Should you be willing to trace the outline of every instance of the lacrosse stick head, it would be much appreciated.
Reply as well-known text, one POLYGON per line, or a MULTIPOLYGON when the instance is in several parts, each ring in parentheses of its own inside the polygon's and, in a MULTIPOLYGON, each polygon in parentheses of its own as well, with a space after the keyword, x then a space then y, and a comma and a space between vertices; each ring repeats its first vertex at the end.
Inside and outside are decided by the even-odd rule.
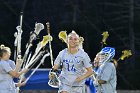
POLYGON ((41 30, 45 29, 44 28, 44 25, 41 23, 35 23, 35 28, 34 32, 32 32, 30 37, 29 42, 32 43, 32 41, 36 39, 41 30))
POLYGON ((18 26, 16 27, 17 31, 21 33, 22 31, 22 30, 21 26, 18 26))
POLYGON ((48 42, 53 40, 52 36, 48 35, 44 36, 43 35, 43 40, 41 41, 41 45, 44 46, 48 43, 48 42))
POLYGON ((60 31, 58 36, 60 40, 61 39, 63 42, 67 43, 67 35, 66 31, 60 31))
POLYGON ((50 72, 49 75, 50 76, 54 78, 50 78, 49 82, 48 80, 48 85, 54 88, 58 88, 60 85, 61 84, 59 79, 58 78, 58 77, 55 72, 50 72))
POLYGON ((106 45, 106 41, 109 36, 109 35, 108 31, 106 31, 102 33, 103 39, 102 38, 102 43, 106 45))
POLYGON ((132 54, 131 50, 124 50, 123 49, 122 54, 120 58, 121 60, 125 60, 123 59, 127 58, 132 55, 132 54))
POLYGON ((98 53, 101 55, 101 59, 99 63, 102 64, 106 62, 111 60, 111 58, 112 60, 115 55, 115 49, 111 47, 105 47, 98 53))
POLYGON ((40 31, 44 29, 44 25, 41 23, 35 23, 35 31, 34 31, 37 35, 41 32, 40 31))
POLYGON ((84 39, 83 37, 79 37, 79 48, 83 49, 83 45, 84 39))

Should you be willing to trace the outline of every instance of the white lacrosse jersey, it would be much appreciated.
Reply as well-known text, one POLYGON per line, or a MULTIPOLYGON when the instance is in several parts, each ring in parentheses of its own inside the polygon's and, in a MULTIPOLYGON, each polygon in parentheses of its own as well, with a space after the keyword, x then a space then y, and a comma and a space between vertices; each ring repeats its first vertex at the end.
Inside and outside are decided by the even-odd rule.
POLYGON ((13 80, 13 77, 7 73, 12 70, 13 70, 14 66, 12 62, 11 64, 12 61, 8 60, 9 61, 0 61, 0 93, 16 93, 15 88, 15 84, 13 80))
POLYGON ((75 81, 77 77, 84 75, 86 72, 86 68, 92 67, 91 61, 87 53, 85 52, 81 49, 79 49, 77 53, 73 54, 71 54, 69 53, 67 48, 59 52, 59 54, 56 59, 54 63, 54 64, 61 65, 62 65, 62 70, 60 75, 59 78, 61 82, 61 83, 66 84, 72 86, 83 86, 85 84, 85 80, 80 81, 82 82, 77 82, 75 81))
POLYGON ((15 69, 16 67, 15 62, 11 60, 9 60, 7 61, 12 69, 15 69))
POLYGON ((102 84, 97 87, 97 91, 101 92, 102 93, 116 93, 116 86, 117 82, 116 84, 117 80, 116 73, 116 69, 113 63, 109 62, 106 62, 104 66, 103 67, 99 67, 97 76, 99 80, 103 80, 107 82, 104 84, 102 84))

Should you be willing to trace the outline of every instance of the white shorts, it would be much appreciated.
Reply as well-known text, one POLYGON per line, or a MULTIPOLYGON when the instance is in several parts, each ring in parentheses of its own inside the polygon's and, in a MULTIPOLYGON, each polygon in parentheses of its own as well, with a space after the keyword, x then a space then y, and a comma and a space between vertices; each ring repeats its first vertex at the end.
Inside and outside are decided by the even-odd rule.
POLYGON ((85 86, 70 86, 65 84, 61 84, 59 88, 59 89, 58 93, 63 92, 61 91, 65 91, 69 93, 85 93, 85 86))
POLYGON ((0 93, 16 93, 16 90, 0 90, 0 93))

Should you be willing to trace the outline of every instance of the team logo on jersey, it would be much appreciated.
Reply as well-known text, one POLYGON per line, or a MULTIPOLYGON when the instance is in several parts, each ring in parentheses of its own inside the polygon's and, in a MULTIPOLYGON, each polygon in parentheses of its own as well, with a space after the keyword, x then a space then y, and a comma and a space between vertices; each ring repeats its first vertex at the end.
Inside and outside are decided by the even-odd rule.
POLYGON ((74 58, 72 59, 63 59, 63 62, 68 63, 72 62, 75 63, 80 63, 80 62, 79 58, 74 58))

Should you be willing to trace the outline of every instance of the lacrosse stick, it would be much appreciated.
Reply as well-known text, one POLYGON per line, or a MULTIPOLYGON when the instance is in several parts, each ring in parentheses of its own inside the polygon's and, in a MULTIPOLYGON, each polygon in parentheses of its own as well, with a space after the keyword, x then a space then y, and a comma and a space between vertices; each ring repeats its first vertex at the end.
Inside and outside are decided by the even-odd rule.
POLYGON ((23 63, 24 61, 23 67, 25 67, 25 63, 29 52, 30 47, 31 48, 33 40, 35 40, 39 34, 41 30, 45 29, 44 28, 44 25, 41 23, 37 23, 36 22, 35 27, 34 33, 33 31, 30 37, 29 41, 27 45, 27 48, 23 57, 23 63))
POLYGON ((107 45, 106 41, 109 36, 109 35, 108 31, 106 31, 102 33, 103 38, 102 39, 101 43, 101 47, 102 49, 104 45, 107 45))
MULTIPOLYGON (((58 77, 55 72, 51 72, 50 70, 49 75, 50 77, 50 75, 54 76, 54 78, 49 80, 48 83, 49 86, 56 88, 58 88, 60 84, 60 79, 59 81, 58 77)), ((51 64, 53 68, 53 56, 52 52, 51 41, 49 41, 49 46, 50 52, 51 64)), ((47 27, 48 36, 50 36, 50 23, 48 22, 46 23, 47 27)))
POLYGON ((132 55, 131 50, 124 50, 123 49, 122 54, 119 58, 118 60, 114 59, 113 59, 116 63, 121 60, 125 60, 123 59, 130 57, 132 55))
POLYGON ((67 35, 66 31, 60 31, 58 36, 60 40, 63 40, 61 41, 67 43, 67 35))
POLYGON ((41 61, 38 65, 33 71, 30 75, 24 82, 27 83, 28 81, 35 72, 40 66, 40 65, 44 63, 45 58, 49 56, 51 54, 48 53, 46 54, 45 54, 41 60, 41 61))
MULTIPOLYGON (((67 35, 66 30, 64 31, 60 31, 58 36, 60 40, 62 40, 63 43, 64 41, 67 45, 67 35)), ((83 37, 79 37, 79 48, 82 49, 83 49, 83 44, 84 38, 83 37)))
POLYGON ((131 50, 123 50, 122 53, 121 57, 116 61, 118 62, 120 60, 125 60, 123 59, 127 58, 132 55, 132 54, 131 50))
POLYGON ((83 49, 83 45, 84 39, 83 37, 79 37, 79 48, 82 49, 83 49))
MULTIPOLYGON (((18 32, 17 31, 14 35, 16 38, 14 43, 15 47, 14 58, 15 61, 18 57, 18 59, 21 59, 21 36, 23 31, 22 30, 22 24, 23 16, 23 12, 21 12, 20 17, 20 25, 16 27, 16 28, 18 32)), ((22 65, 22 63, 21 63, 18 69, 19 71, 22 65)), ((19 93, 19 90, 17 90, 17 93, 19 93)))
POLYGON ((22 24, 23 16, 23 12, 21 12, 20 19, 20 25, 16 27, 17 31, 17 33, 16 31, 14 35, 15 37, 14 46, 15 46, 14 59, 15 61, 17 58, 21 59, 21 36, 23 31, 22 30, 22 24))
MULTIPOLYGON (((53 67, 53 57, 52 50, 51 41, 49 39, 49 46, 50 52, 51 64, 53 67)), ((50 38, 50 23, 48 22, 46 23, 47 27, 47 30, 49 38, 50 38)))
MULTIPOLYGON (((33 56, 29 62, 25 67, 27 69, 34 63, 37 61, 42 54, 43 53, 39 51, 48 43, 48 38, 49 40, 48 36, 44 36, 42 41, 40 42, 39 43, 33 56)), ((21 75, 19 83, 20 82, 21 83, 24 77, 25 73, 21 75)), ((19 87, 17 87, 17 91, 19 91, 19 87)))
MULTIPOLYGON (((25 62, 28 54, 28 55, 30 47, 32 46, 32 41, 36 39, 38 34, 40 33, 41 30, 44 29, 44 25, 42 23, 37 23, 35 24, 35 31, 32 33, 32 35, 30 36, 29 45, 27 46, 27 48, 23 57, 23 60, 21 65, 23 64, 23 68, 25 68, 25 62), (24 64, 23 63, 24 63, 24 64)), ((25 73, 20 76, 20 80, 19 83, 21 83, 24 77, 25 73)), ((19 87, 17 87, 17 93, 19 93, 19 91, 20 90, 19 87)), ((30 57, 30 56, 29 56, 30 57)), ((28 68, 27 68, 28 69, 28 68)))
MULTIPOLYGON (((35 64, 42 55, 43 55, 44 51, 41 51, 36 57, 34 61, 35 64)), ((24 73, 20 76, 20 80, 19 83, 20 83, 24 80, 25 76, 26 73, 24 73)), ((17 92, 19 92, 20 88, 18 86, 17 88, 17 92)), ((28 70, 29 70, 29 69, 28 68, 28 70)))
POLYGON ((43 40, 40 42, 38 44, 34 54, 29 62, 25 67, 25 68, 29 68, 34 62, 36 57, 42 48, 50 41, 52 41, 52 37, 47 35, 45 36, 43 36, 43 40), (49 39, 50 39, 50 40, 49 41, 49 39))
POLYGON ((118 61, 123 60, 126 58, 127 58, 132 55, 131 50, 124 50, 123 49, 122 54, 119 59, 115 60, 117 59, 112 59, 113 62, 116 68, 118 65, 118 61))
POLYGON ((93 83, 96 88, 99 84, 98 79, 99 78, 95 77, 96 76, 92 74, 93 83))

